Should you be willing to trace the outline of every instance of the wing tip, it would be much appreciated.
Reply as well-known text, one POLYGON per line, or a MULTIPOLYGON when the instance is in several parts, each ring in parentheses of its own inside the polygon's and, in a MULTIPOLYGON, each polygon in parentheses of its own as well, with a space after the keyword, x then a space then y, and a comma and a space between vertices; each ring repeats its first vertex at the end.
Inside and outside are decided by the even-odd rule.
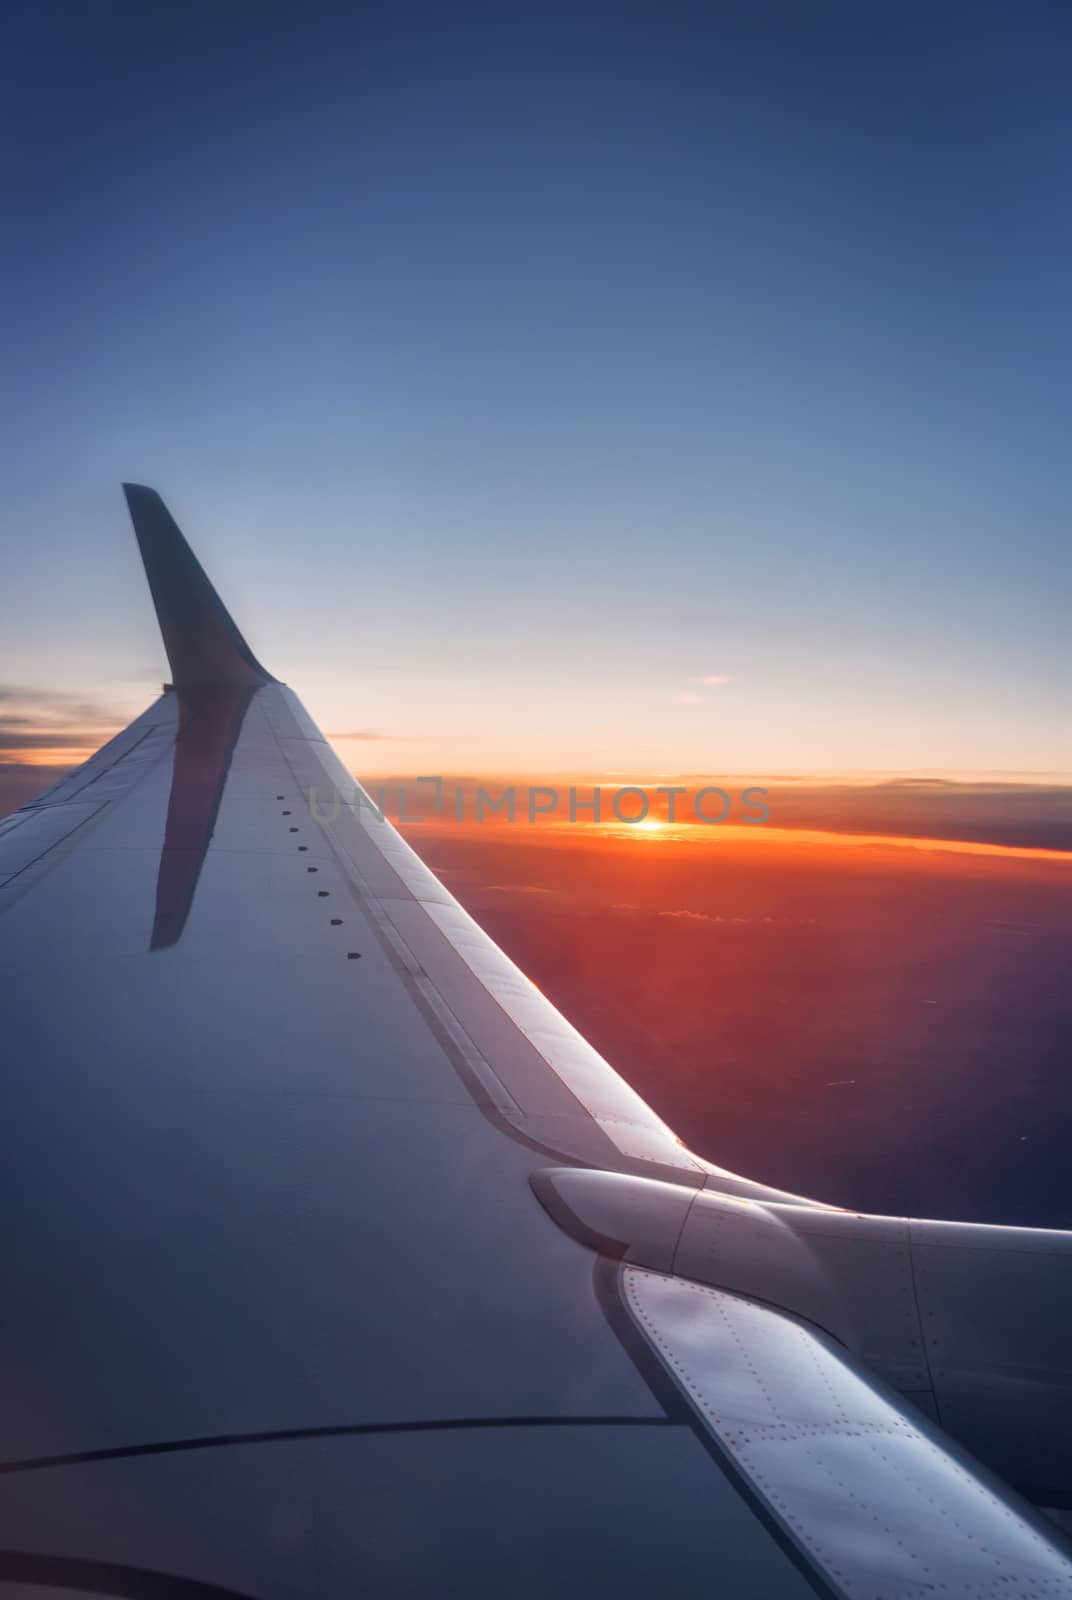
POLYGON ((157 490, 143 483, 132 481, 123 481, 121 486, 128 508, 133 512, 136 506, 140 503, 144 505, 148 503, 163 505, 162 498, 157 490))
POLYGON ((236 683, 266 683, 276 681, 256 659, 184 537, 159 492, 147 484, 123 480, 122 487, 142 557, 176 687, 187 688, 236 683))

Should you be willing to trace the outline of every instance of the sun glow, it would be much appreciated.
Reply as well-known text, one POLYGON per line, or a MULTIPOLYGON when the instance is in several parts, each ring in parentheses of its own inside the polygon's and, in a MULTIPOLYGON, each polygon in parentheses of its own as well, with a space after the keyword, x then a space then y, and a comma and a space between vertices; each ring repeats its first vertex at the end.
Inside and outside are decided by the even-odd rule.
POLYGON ((636 837, 650 838, 661 835, 665 838, 671 838, 677 831, 677 827, 658 817, 649 816, 635 821, 624 821, 605 817, 596 827, 602 834, 617 838, 636 837))
POLYGON ((99 749, 99 744, 82 746, 53 746, 30 749, 0 747, 0 763, 17 763, 22 766, 61 767, 77 767, 89 759, 99 749))

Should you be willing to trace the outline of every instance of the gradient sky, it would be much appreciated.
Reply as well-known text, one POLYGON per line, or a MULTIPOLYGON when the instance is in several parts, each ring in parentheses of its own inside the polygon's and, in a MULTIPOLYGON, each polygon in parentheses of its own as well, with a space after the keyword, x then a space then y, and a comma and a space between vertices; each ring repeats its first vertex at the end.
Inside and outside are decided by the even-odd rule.
POLYGON ((0 266, 5 582, 0 681, 25 714, 126 721, 167 671, 118 486, 130 477, 160 488, 262 660, 297 689, 327 732, 390 735, 345 747, 356 770, 715 772, 1068 771, 1072 464, 1068 448, 1072 14, 1064 4, 531 4, 15 4, 0 19, 0 110, 4 243, 0 266))

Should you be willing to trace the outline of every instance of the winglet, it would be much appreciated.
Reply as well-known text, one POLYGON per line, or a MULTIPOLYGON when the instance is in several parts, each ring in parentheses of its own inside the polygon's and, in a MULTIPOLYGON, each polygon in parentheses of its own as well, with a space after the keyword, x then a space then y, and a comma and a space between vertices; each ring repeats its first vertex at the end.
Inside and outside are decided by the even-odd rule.
POLYGON ((124 483, 123 488, 139 545, 175 687, 179 690, 225 685, 253 686, 276 681, 257 661, 157 492, 143 485, 124 483))

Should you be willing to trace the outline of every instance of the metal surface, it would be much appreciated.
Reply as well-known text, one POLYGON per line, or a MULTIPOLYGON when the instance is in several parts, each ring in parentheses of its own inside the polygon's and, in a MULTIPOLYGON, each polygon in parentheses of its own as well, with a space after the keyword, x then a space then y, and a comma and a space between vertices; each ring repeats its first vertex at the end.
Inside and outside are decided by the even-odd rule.
POLYGON ((941 1423, 970 1448, 994 1464, 1039 1502, 1072 1508, 1072 1237, 1066 1232, 915 1221, 911 1224, 913 1266, 927 1356, 941 1423))
POLYGON ((1067 1331, 1072 1322, 1072 1235, 1059 1231, 921 1221, 758 1202, 708 1192, 686 1193, 676 1186, 620 1173, 546 1169, 533 1176, 533 1189, 556 1221, 576 1239, 619 1259, 752 1297, 806 1320, 836 1339, 874 1374, 905 1394, 1038 1504, 1072 1504, 1072 1402, 1067 1331))
POLYGON ((78 1558, 91 1551, 100 1564, 185 1575, 231 1594, 266 1600, 354 1600, 354 1596, 478 1596, 482 1597, 615 1596, 688 1600, 705 1591, 737 1600, 814 1600, 814 1590, 710 1459, 688 1426, 571 1426, 463 1428, 246 1445, 59 1468, 0 1481, 0 1552, 11 1544, 78 1558))
POLYGON ((720 1290, 628 1266, 622 1268, 626 1298, 637 1325, 675 1378, 690 1394, 715 1439, 789 1533, 848 1600, 952 1592, 963 1595, 1072 1596, 1072 1562, 1051 1543, 1050 1529, 999 1483, 949 1446, 922 1414, 911 1415, 893 1393, 861 1370, 832 1340, 778 1312, 720 1290))

